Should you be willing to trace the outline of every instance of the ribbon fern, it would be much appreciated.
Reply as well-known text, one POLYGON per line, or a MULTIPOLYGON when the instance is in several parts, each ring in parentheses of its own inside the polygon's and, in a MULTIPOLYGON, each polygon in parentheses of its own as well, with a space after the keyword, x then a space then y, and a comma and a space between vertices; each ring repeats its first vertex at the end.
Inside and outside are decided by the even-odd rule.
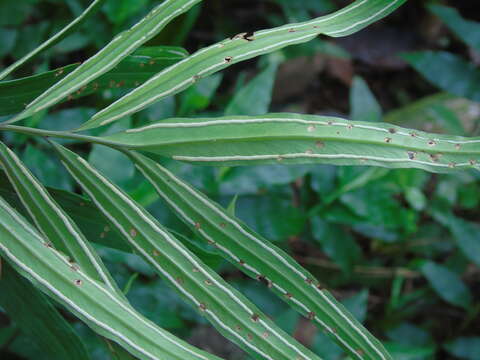
MULTIPOLYGON (((91 136, 72 131, 54 131, 10 125, 64 101, 110 87, 127 87, 135 89, 96 114, 78 130, 97 128, 137 112, 163 98, 179 93, 201 79, 239 62, 289 46, 312 40, 320 34, 331 36, 347 36, 386 16, 407 0, 359 0, 332 14, 305 22, 249 33, 242 33, 200 50, 189 56, 180 48, 139 48, 155 36, 172 20, 197 4, 201 0, 165 0, 132 28, 118 35, 100 51, 80 65, 75 64, 34 76, 0 83, 0 115, 15 115, 0 126, 0 131, 67 139, 109 146, 128 155, 161 196, 185 223, 224 257, 247 275, 263 283, 292 307, 326 331, 352 358, 364 360, 392 359, 381 343, 360 324, 316 279, 289 256, 206 196, 139 151, 195 164, 214 165, 243 165, 273 163, 318 163, 413 168, 434 172, 480 170, 480 139, 431 134, 389 125, 350 121, 336 118, 294 114, 271 114, 253 117, 235 116, 216 118, 173 118, 106 136, 91 136)), ((36 287, 74 313, 97 333, 110 341, 112 352, 124 358, 134 356, 141 360, 164 359, 193 359, 212 360, 218 358, 188 344, 155 325, 132 308, 79 226, 65 209, 68 201, 58 202, 6 145, 0 143, 0 163, 31 221, 16 212, 8 202, 0 197, 0 256, 36 287)), ((244 296, 206 265, 173 234, 128 195, 83 159, 64 147, 52 142, 53 147, 65 166, 98 209, 110 223, 104 227, 121 235, 125 243, 113 245, 139 253, 172 287, 222 334, 257 359, 313 360, 320 358, 283 331, 244 296)), ((67 35, 98 9, 103 1, 96 0, 73 22, 55 36, 0 74, 1 79, 67 35)))

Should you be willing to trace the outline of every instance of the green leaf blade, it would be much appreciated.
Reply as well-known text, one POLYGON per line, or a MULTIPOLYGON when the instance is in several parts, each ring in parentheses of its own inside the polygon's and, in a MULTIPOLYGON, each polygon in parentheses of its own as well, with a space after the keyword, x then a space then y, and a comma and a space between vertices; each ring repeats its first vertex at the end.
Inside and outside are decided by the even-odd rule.
POLYGON ((200 164, 230 166, 261 164, 292 164, 319 163, 339 165, 371 165, 395 168, 419 168, 433 172, 449 172, 464 169, 480 169, 480 139, 431 134, 382 123, 357 122, 343 120, 338 118, 293 114, 268 114, 260 117, 226 117, 210 119, 173 119, 163 120, 150 125, 105 137, 104 139, 135 149, 154 153, 177 160, 200 164))
POLYGON ((142 255, 168 283, 174 289, 203 315, 226 337, 254 356, 261 359, 280 360, 300 359, 304 360, 319 359, 316 355, 301 345, 285 333, 247 299, 206 266, 153 218, 149 213, 138 205, 126 194, 100 174, 84 160, 56 144, 56 149, 59 153, 65 165, 75 179, 90 196, 97 206, 138 253, 142 255))
POLYGON ((67 259, 50 246, 22 217, 0 197, 0 229, 2 233, 0 240, 0 253, 4 259, 10 262, 14 268, 31 281, 38 287, 64 305, 84 321, 96 332, 120 344, 130 352, 142 360, 162 360, 166 357, 177 360, 193 359, 198 360, 220 360, 217 357, 210 355, 187 344, 152 323, 138 314, 135 310, 125 303, 123 299, 83 273, 80 269, 72 269, 67 259))
POLYGON ((208 242, 214 241, 222 256, 252 278, 262 282, 292 307, 322 327, 354 357, 360 359, 390 359, 382 345, 372 336, 327 292, 323 290, 315 278, 282 251, 254 232, 218 205, 176 177, 170 172, 153 161, 135 152, 128 152, 138 167, 155 187, 158 193, 192 230, 196 231, 201 238, 208 242))
POLYGON ((140 110, 161 99, 175 94, 185 89, 193 84, 199 79, 224 69, 236 63, 292 45, 306 42, 315 38, 322 33, 331 36, 346 36, 363 28, 371 23, 385 16, 403 4, 407 0, 357 0, 355 3, 335 13, 309 21, 256 32, 250 36, 246 33, 240 34, 198 51, 183 61, 164 70, 140 87, 123 97, 95 115, 78 130, 85 130, 105 125, 140 110))
POLYGON ((30 116, 40 111, 56 104, 66 98, 72 93, 78 90, 103 74, 110 70, 122 60, 140 46, 160 32, 171 20, 183 13, 202 0, 166 0, 155 8, 145 17, 129 30, 117 35, 114 39, 95 55, 83 63, 76 69, 61 80, 57 82, 28 105, 24 111, 14 118, 9 122, 15 122, 30 116))
POLYGON ((15 154, 10 149, 0 142, 0 162, 23 204, 42 233, 60 250, 72 258, 77 264, 72 262, 72 266, 78 266, 82 268, 88 276, 106 285, 114 291, 121 293, 115 282, 110 275, 100 258, 72 220, 60 207, 41 184, 21 162, 15 154))
MULTIPOLYGON (((133 88, 145 82, 156 73, 186 57, 188 54, 183 48, 161 46, 163 47, 155 47, 141 48, 132 55, 128 56, 110 71, 84 86, 79 90, 67 97, 61 100, 61 102, 74 100, 84 96, 99 92, 103 90, 115 88, 133 88)), ((25 106, 50 87, 54 85, 58 80, 62 79, 80 66, 80 64, 72 64, 57 69, 40 74, 24 78, 8 81, 0 82, 0 116, 9 115, 23 110, 25 106)))

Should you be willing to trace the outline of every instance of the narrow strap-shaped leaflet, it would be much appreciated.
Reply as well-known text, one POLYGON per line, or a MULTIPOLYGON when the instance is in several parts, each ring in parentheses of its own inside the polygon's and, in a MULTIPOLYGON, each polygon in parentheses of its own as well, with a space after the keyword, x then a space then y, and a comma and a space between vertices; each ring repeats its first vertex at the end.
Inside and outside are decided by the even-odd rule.
POLYGON ((270 360, 320 360, 318 357, 283 331, 244 296, 226 282, 192 253, 151 215, 119 188, 103 176, 83 159, 72 152, 58 145, 55 145, 63 163, 75 179, 89 195, 96 205, 130 244, 134 250, 144 258, 187 302, 191 304, 203 315, 226 337, 256 358, 270 360))
POLYGON ((184 60, 164 70, 144 84, 95 115, 78 130, 84 130, 105 125, 130 114, 135 113, 161 99, 178 93, 202 78, 224 69, 236 63, 292 45, 307 42, 322 34, 330 36, 347 36, 386 16, 403 4, 407 0, 358 0, 349 6, 332 14, 302 23, 290 24, 271 29, 258 31, 253 33, 242 33, 200 50, 184 60))
MULTIPOLYGON (((139 48, 139 54, 135 53, 125 58, 116 66, 108 72, 102 75, 60 101, 63 102, 74 100, 93 93, 99 93, 107 89, 124 89, 133 88, 140 85, 146 81, 151 77, 168 66, 172 65, 188 56, 188 54, 183 48, 162 46, 158 47, 139 48), (149 51, 149 55, 142 55, 144 49, 149 51)), ((62 79, 76 69, 82 65, 77 63, 68 65, 46 72, 23 78, 7 81, 0 82, 0 116, 14 114, 24 109, 25 105, 29 103, 58 81, 62 79)))
MULTIPOLYGON (((62 251, 69 257, 71 266, 81 268, 88 276, 102 283, 127 301, 124 295, 115 282, 98 255, 74 222, 51 196, 46 189, 33 175, 10 149, 0 142, 0 163, 20 199, 39 229, 53 246, 62 251)), ((103 339, 112 355, 115 359, 133 360, 132 356, 116 343, 103 339)), ((42 298, 38 296, 39 305, 42 305, 42 298)), ((55 317, 53 305, 52 316, 55 317)), ((72 336, 72 344, 76 338, 72 336)), ((50 310, 45 305, 46 311, 50 310)), ((61 319, 60 315, 56 316, 61 319)))
POLYGON ((321 286, 317 280, 288 255, 201 193, 152 160, 135 152, 127 152, 139 169, 154 186, 159 194, 183 221, 203 239, 216 247, 222 256, 251 277, 260 281, 291 306, 323 329, 353 357, 357 359, 392 359, 381 344, 329 293, 321 286))
POLYGON ((49 242, 42 238, 32 226, 0 197, 0 255, 6 260, 21 274, 26 277, 44 292, 58 301, 75 314, 96 332, 120 344, 140 360, 220 360, 220 359, 190 345, 157 326, 138 313, 119 296, 108 288, 85 274, 82 270, 71 266, 67 258, 52 247, 49 242))
POLYGON ((199 164, 227 166, 283 163, 288 164, 320 163, 339 165, 370 165, 394 168, 418 168, 433 172, 450 172, 469 169, 480 170, 480 137, 473 138, 434 134, 399 127, 390 124, 352 121, 331 117, 296 114, 280 113, 253 117, 237 116, 216 118, 172 119, 163 120, 140 128, 136 128, 102 138, 118 145, 149 152, 179 160, 199 164))
POLYGON ((20 199, 38 228, 51 243, 55 247, 71 258, 71 266, 81 268, 87 275, 96 280, 103 283, 112 290, 122 294, 96 252, 80 231, 75 223, 55 201, 44 187, 9 148, 0 142, 0 163, 20 199))
POLYGON ((51 87, 29 104, 25 110, 17 116, 8 122, 13 122, 21 120, 58 103, 74 92, 80 89, 88 84, 92 81, 113 68, 123 59, 143 44, 155 36, 171 21, 176 17, 187 11, 202 0, 165 0, 145 17, 130 29, 121 33, 95 55, 87 60, 80 66, 61 80, 51 87))

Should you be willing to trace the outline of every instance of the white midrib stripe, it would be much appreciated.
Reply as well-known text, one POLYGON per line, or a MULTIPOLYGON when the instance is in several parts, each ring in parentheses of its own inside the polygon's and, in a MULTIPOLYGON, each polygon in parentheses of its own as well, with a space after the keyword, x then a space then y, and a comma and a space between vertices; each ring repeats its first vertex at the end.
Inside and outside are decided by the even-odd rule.
MULTIPOLYGON (((196 162, 216 162, 239 161, 272 160, 270 159, 290 159, 307 158, 330 159, 353 159, 378 161, 382 162, 391 163, 409 162, 434 167, 449 168, 450 165, 412 159, 389 158, 370 156, 347 154, 318 154, 296 153, 291 154, 264 155, 238 156, 223 156, 211 157, 179 156, 173 155, 173 160, 196 162)), ((469 167, 473 165, 467 162, 468 163, 460 163, 454 165, 457 167, 469 167)))
POLYGON ((360 25, 367 23, 387 11, 393 6, 397 4, 399 0, 394 0, 388 5, 380 10, 376 13, 367 18, 354 23, 346 28, 339 30, 326 33, 329 35, 342 33, 350 30, 360 25))
POLYGON ((358 3, 348 8, 345 8, 336 12, 333 14, 324 16, 320 18, 308 21, 304 23, 288 25, 288 24, 274 29, 257 31, 258 35, 268 35, 277 32, 283 31, 290 28, 294 29, 298 29, 304 27, 309 27, 313 24, 319 24, 328 21, 333 20, 336 18, 354 10, 362 5, 369 0, 361 0, 363 1, 358 1, 358 3))

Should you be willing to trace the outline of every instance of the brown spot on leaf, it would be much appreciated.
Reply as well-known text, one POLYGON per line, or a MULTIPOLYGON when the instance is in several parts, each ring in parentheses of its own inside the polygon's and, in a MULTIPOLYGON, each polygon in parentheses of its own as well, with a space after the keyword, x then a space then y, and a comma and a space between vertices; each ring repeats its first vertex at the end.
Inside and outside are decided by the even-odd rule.
POLYGON ((440 159, 442 155, 438 153, 436 154, 431 154, 429 155, 430 157, 433 162, 438 162, 440 159))
POLYGON ((70 267, 71 270, 76 272, 77 271, 79 270, 79 266, 76 264, 72 264, 70 267))
POLYGON ((238 39, 242 39, 247 41, 251 41, 255 40, 253 32, 242 32, 244 33, 240 33, 232 37, 231 36, 231 40, 238 39))

